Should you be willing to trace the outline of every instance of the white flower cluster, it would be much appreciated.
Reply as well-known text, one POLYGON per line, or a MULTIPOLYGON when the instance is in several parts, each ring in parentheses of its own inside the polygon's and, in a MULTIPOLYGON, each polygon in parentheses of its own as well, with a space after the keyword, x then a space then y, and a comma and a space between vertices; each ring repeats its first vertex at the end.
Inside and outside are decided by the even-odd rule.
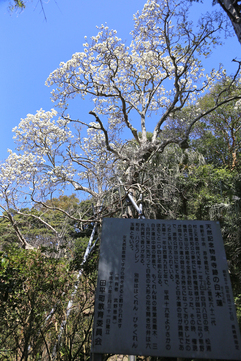
POLYGON ((64 119, 60 118, 56 122, 52 119, 57 115, 57 111, 53 109, 50 111, 45 112, 45 111, 41 109, 34 115, 29 113, 26 118, 21 120, 18 126, 12 129, 16 136, 13 137, 18 145, 18 150, 34 152, 40 155, 45 155, 53 151, 53 149, 57 150, 61 145, 67 141, 72 138, 72 133, 68 128, 67 123, 64 119))
MULTIPOLYGON (((201 92, 208 90, 222 75, 222 69, 206 75, 199 54, 209 55, 212 44, 219 41, 215 34, 221 26, 219 19, 204 18, 199 29, 194 30, 187 17, 189 2, 177 2, 173 0, 148 0, 142 12, 134 15, 134 29, 132 33, 133 39, 128 46, 118 37, 115 30, 110 29, 104 24, 98 28, 98 33, 89 40, 85 37, 82 52, 75 53, 69 61, 60 63, 59 68, 52 72, 46 82, 47 86, 53 86, 52 99, 63 112, 68 108, 68 101, 78 96, 91 98, 93 102, 92 116, 96 114, 96 121, 87 124, 80 120, 75 120, 76 128, 71 125, 75 122, 64 116, 54 120, 58 115, 57 110, 45 111, 41 109, 34 115, 28 114, 13 131, 19 154, 11 153, 1 169, 2 179, 2 194, 6 193, 12 181, 29 187, 29 193, 42 194, 44 189, 52 191, 67 184, 72 184, 74 188, 86 191, 93 196, 94 192, 102 192, 113 172, 113 161, 126 161, 130 157, 130 164, 138 164, 138 150, 125 156, 123 144, 118 138, 124 127, 129 130, 131 138, 144 149, 147 142, 146 127, 153 132, 152 143, 156 144, 158 135, 166 120, 174 114, 176 110, 196 101, 201 92), (85 138, 80 137, 82 125, 87 125, 87 134, 85 138), (138 135, 137 129, 142 131, 142 137, 138 135)), ((235 105, 240 108, 240 101, 235 105)))
POLYGON ((37 163, 42 164, 43 162, 42 158, 26 152, 20 155, 8 149, 9 155, 5 162, 0 165, 0 198, 3 200, 1 201, 7 203, 8 207, 12 206, 22 198, 24 193, 24 197, 26 197, 25 190, 31 186, 33 177, 38 171, 37 163))
POLYGON ((177 104, 179 107, 185 93, 185 101, 193 102, 201 92, 206 90, 220 76, 219 72, 205 76, 203 67, 198 56, 201 51, 209 52, 213 42, 217 40, 214 33, 219 29, 221 23, 217 23, 217 29, 215 29, 215 21, 207 20, 195 34, 191 22, 187 21, 186 16, 189 4, 177 3, 173 0, 151 0, 146 3, 142 12, 135 15, 134 20, 133 40, 128 47, 116 35, 116 31, 110 29, 105 25, 99 26, 97 35, 92 37, 90 42, 86 41, 83 45, 85 51, 74 54, 71 60, 65 63, 61 63, 58 69, 51 73, 46 83, 50 86, 54 85, 58 86, 52 92, 53 99, 59 107, 64 107, 68 99, 80 94, 83 98, 87 95, 91 96, 95 106, 93 110, 99 115, 103 115, 107 117, 111 129, 120 129, 123 125, 131 128, 127 114, 131 110, 135 110, 138 116, 145 117, 157 112, 162 114, 177 104), (167 93, 167 89, 172 85, 172 91, 167 93))
POLYGON ((235 103, 234 110, 240 110, 241 112, 241 99, 240 99, 235 103))

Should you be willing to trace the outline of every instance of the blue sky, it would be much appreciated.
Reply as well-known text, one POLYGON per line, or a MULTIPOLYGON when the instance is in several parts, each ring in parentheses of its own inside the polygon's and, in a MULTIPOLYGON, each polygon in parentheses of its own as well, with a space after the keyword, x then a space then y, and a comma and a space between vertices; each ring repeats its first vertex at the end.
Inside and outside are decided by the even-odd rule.
MULTIPOLYGON (((47 22, 45 21, 39 3, 36 7, 37 0, 33 0, 21 14, 10 14, 7 8, 8 0, 0 0, 0 46, 1 50, 0 63, 0 119, 1 123, 0 140, 0 162, 8 156, 7 148, 14 149, 12 128, 18 124, 21 118, 25 118, 28 113, 34 113, 39 109, 50 110, 53 106, 50 100, 50 89, 44 85, 45 81, 50 73, 57 68, 60 62, 69 60, 74 52, 82 51, 82 45, 85 41, 84 36, 92 37, 97 31, 96 26, 106 22, 110 28, 118 30, 118 36, 125 40, 129 40, 129 34, 133 26, 133 14, 142 9, 146 0, 49 0, 44 0, 47 22)), ((216 50, 207 63, 207 70, 218 67, 219 63, 223 63, 229 74, 234 73, 237 65, 232 62, 233 57, 240 60, 241 46, 235 37, 227 39, 224 46, 216 50)), ((212 3, 206 0, 203 4, 194 4, 192 13, 194 17, 212 6, 205 3, 212 3)), ((88 103, 80 109, 85 120, 93 121, 88 113, 91 108, 88 103)))

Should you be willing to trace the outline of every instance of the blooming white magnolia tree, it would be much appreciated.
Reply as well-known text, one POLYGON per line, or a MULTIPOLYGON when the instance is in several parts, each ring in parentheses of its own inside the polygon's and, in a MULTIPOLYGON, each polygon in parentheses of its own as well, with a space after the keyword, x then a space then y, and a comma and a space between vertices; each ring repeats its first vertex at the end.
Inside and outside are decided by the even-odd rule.
MULTIPOLYGON (((221 13, 205 14, 195 26, 188 18, 188 2, 168 0, 148 0, 142 12, 135 15, 131 41, 128 46, 118 37, 116 32, 101 24, 97 35, 86 41, 83 52, 75 53, 69 61, 60 64, 59 68, 50 74, 46 84, 54 88, 51 94, 57 110, 46 111, 40 110, 34 115, 29 115, 14 129, 17 146, 17 153, 10 152, 9 158, 1 166, 1 186, 2 209, 11 217, 10 208, 21 214, 24 202, 33 204, 40 203, 48 207, 44 202, 57 192, 63 191, 66 186, 83 193, 83 199, 90 195, 98 210, 103 205, 102 214, 114 210, 115 206, 111 208, 110 203, 117 198, 107 197, 113 187, 122 184, 127 191, 137 189, 140 194, 145 192, 145 197, 151 197, 150 165, 153 158, 170 144, 178 144, 185 149, 192 126, 204 115, 198 109, 187 117, 178 135, 162 131, 169 118, 173 118, 187 105, 194 104, 199 96, 210 89, 223 75, 222 69, 212 71, 206 75, 203 65, 213 46, 219 44, 219 33, 225 25, 221 13), (80 114, 79 119, 73 119, 69 113, 68 101, 80 101, 86 98, 92 100, 94 106, 89 110, 90 123, 84 121, 86 114, 80 114)), ((204 114, 209 113, 221 105, 241 97, 240 96, 217 97, 215 105, 204 114)), ((80 217, 78 221, 93 221, 94 218, 85 220, 80 217)))

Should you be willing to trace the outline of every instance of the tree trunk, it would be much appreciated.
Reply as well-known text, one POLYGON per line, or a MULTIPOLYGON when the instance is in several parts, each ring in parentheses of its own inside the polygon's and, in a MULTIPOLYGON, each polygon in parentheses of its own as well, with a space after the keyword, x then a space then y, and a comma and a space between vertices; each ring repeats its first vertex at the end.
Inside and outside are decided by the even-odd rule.
POLYGON ((231 21, 238 39, 241 44, 241 6, 239 5, 237 0, 231 1, 233 0, 218 0, 218 2, 223 9, 227 14, 229 17, 231 21))

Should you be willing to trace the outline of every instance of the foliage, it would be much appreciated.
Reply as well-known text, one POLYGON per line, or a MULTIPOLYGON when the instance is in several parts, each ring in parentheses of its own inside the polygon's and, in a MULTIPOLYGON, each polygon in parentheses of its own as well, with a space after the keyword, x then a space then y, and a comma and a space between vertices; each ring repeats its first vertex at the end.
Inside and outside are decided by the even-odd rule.
MULTIPOLYGON (((239 101, 234 101, 220 107, 203 118, 197 125, 195 130, 196 134, 196 141, 193 142, 193 146, 200 152, 205 155, 207 162, 214 164, 219 167, 222 166, 227 167, 232 170, 240 168, 240 157, 241 135, 240 117, 241 113, 241 105, 239 101), (205 142, 203 142, 203 137, 205 138, 205 142)), ((225 76, 222 80, 215 85, 211 91, 199 100, 197 106, 203 110, 207 110, 215 105, 215 98, 224 99, 224 93, 235 94, 239 94, 239 85, 241 80, 238 76, 235 81, 225 76)))
MULTIPOLYGON (((26 4, 30 1, 28 0, 9 0, 9 8, 11 12, 19 12, 23 11, 26 7, 26 4)), ((40 2, 41 9, 43 13, 45 20, 46 20, 45 10, 44 9, 43 0, 38 0, 36 4, 36 7, 40 2)))
POLYGON ((4 244, 11 243, 19 241, 15 231, 12 226, 11 219, 14 219, 15 230, 17 228, 19 233, 28 245, 37 248, 46 247, 60 255, 62 251, 69 252, 74 246, 74 239, 86 235, 90 235, 91 230, 91 226, 83 227, 79 220, 78 216, 83 215, 83 217, 90 213, 91 207, 90 202, 87 201, 80 203, 78 199, 74 194, 69 196, 61 196, 47 201, 44 205, 40 203, 36 204, 30 210, 28 207, 21 209, 17 212, 16 210, 12 209, 9 210, 10 218, 5 210, 0 219, 0 246, 4 248, 4 244))
POLYGON ((24 9, 25 7, 25 1, 19 0, 14 0, 14 5, 11 6, 11 10, 18 9, 24 9))
MULTIPOLYGON (((62 323, 66 316, 66 303, 72 291, 76 278, 75 272, 69 270, 69 262, 64 259, 57 259, 46 257, 39 251, 31 250, 27 251, 16 248, 12 248, 5 252, 1 252, 0 285, 1 316, 0 335, 0 341, 1 345, 0 358, 35 360, 41 359, 51 360, 50 356, 62 323)), ((76 295, 71 318, 67 323, 64 332, 64 341, 57 353, 66 355, 60 360, 70 360, 68 355, 72 353, 72 359, 80 360, 79 353, 84 353, 88 351, 88 342, 90 342, 90 331, 93 309, 93 286, 83 274, 81 281, 81 287, 76 295)))

